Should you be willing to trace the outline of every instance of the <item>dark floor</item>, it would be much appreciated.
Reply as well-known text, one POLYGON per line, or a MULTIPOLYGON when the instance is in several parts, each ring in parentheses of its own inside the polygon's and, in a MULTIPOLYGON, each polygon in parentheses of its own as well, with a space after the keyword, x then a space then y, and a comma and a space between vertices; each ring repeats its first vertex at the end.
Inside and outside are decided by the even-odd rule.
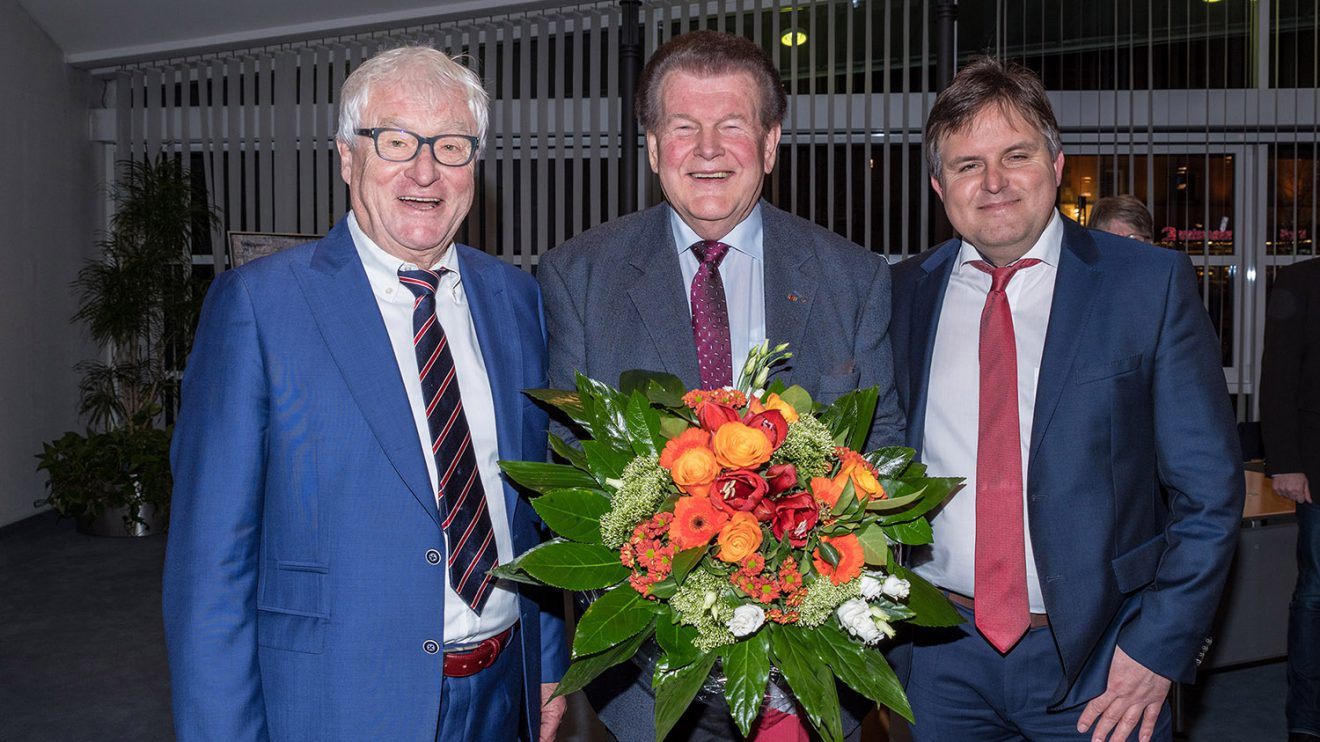
MULTIPOLYGON (((164 538, 114 539, 86 537, 75 532, 72 523, 44 514, 0 530, 0 740, 7 742, 62 742, 172 739, 167 671, 160 613, 160 573, 165 544, 164 538)), ((1286 740, 1282 711, 1285 686, 1282 662, 1208 673, 1186 696, 1187 739, 1196 742, 1241 742, 1286 740)), ((578 706, 560 739, 577 742, 600 739, 590 711, 578 706)))

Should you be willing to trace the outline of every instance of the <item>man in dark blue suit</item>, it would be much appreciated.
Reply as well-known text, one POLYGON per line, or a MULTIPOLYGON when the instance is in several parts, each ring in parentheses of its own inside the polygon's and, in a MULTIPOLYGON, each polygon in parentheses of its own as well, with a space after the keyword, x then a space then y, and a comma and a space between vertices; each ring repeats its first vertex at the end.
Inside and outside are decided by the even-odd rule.
POLYGON ((1054 209, 1065 160, 1055 119, 1041 82, 1025 68, 983 59, 966 67, 937 99, 927 123, 925 140, 932 183, 960 237, 904 262, 895 270, 893 339, 899 397, 908 415, 908 440, 934 475, 967 476, 967 483, 933 515, 934 546, 912 556, 915 569, 945 591, 968 620, 954 631, 919 630, 897 659, 906 663, 916 740, 1169 739, 1171 732, 1166 697, 1171 681, 1190 682, 1227 572, 1241 515, 1243 487, 1235 429, 1213 328, 1197 294, 1192 266, 1181 254, 1082 228, 1054 209))
POLYGON ((176 485, 165 572, 164 607, 176 729, 180 740, 552 740, 563 712, 562 698, 542 707, 566 667, 562 622, 526 592, 488 577, 488 569, 541 541, 536 514, 501 475, 496 460, 544 458, 546 418, 520 391, 546 385, 546 354, 539 292, 532 277, 453 239, 473 199, 475 162, 486 130, 488 100, 476 75, 434 49, 404 47, 365 61, 343 84, 338 137, 342 176, 351 188, 352 210, 325 238, 224 273, 211 287, 187 370, 172 457, 176 485))

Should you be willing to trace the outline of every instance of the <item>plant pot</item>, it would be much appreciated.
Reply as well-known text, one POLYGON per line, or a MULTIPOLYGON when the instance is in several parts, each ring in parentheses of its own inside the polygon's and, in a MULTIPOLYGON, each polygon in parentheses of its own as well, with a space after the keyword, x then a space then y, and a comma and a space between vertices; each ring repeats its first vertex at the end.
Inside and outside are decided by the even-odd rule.
POLYGON ((99 517, 86 519, 80 518, 77 522, 77 531, 87 535, 105 537, 133 537, 152 536, 164 533, 168 522, 153 505, 145 505, 140 508, 140 517, 145 523, 128 521, 129 510, 127 506, 106 508, 99 517))

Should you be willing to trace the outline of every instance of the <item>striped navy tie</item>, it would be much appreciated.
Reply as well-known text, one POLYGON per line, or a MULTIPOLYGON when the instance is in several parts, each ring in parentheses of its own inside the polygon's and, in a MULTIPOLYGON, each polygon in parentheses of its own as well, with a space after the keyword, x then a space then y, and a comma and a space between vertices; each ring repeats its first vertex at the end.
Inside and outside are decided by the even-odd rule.
POLYGON ((479 615, 490 593, 494 578, 487 573, 497 565, 497 552, 485 494, 472 447, 472 437, 464 411, 452 353, 443 328, 437 319, 435 296, 444 267, 439 272, 428 270, 399 270, 399 279, 416 297, 413 316, 414 344, 437 474, 439 511, 448 546, 448 567, 452 588, 479 615))

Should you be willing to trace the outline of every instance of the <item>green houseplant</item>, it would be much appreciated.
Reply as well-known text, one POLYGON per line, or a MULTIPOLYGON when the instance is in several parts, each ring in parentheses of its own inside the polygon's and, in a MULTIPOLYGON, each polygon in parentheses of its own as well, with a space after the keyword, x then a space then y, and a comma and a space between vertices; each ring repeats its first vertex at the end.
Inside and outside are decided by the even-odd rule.
POLYGON ((120 161, 118 181, 109 187, 115 210, 99 256, 86 262, 73 283, 80 304, 72 321, 85 323, 92 337, 104 351, 100 358, 80 362, 80 412, 89 419, 86 432, 69 432, 42 447, 38 468, 49 475, 49 495, 35 505, 52 505, 62 516, 76 518, 84 531, 110 510, 120 513, 125 534, 142 533, 151 516, 164 523, 172 484, 167 463, 171 432, 165 421, 178 401, 179 370, 187 357, 205 284, 193 275, 192 248, 196 236, 208 234, 218 218, 195 188, 189 173, 174 156, 162 154, 151 160, 120 161))

